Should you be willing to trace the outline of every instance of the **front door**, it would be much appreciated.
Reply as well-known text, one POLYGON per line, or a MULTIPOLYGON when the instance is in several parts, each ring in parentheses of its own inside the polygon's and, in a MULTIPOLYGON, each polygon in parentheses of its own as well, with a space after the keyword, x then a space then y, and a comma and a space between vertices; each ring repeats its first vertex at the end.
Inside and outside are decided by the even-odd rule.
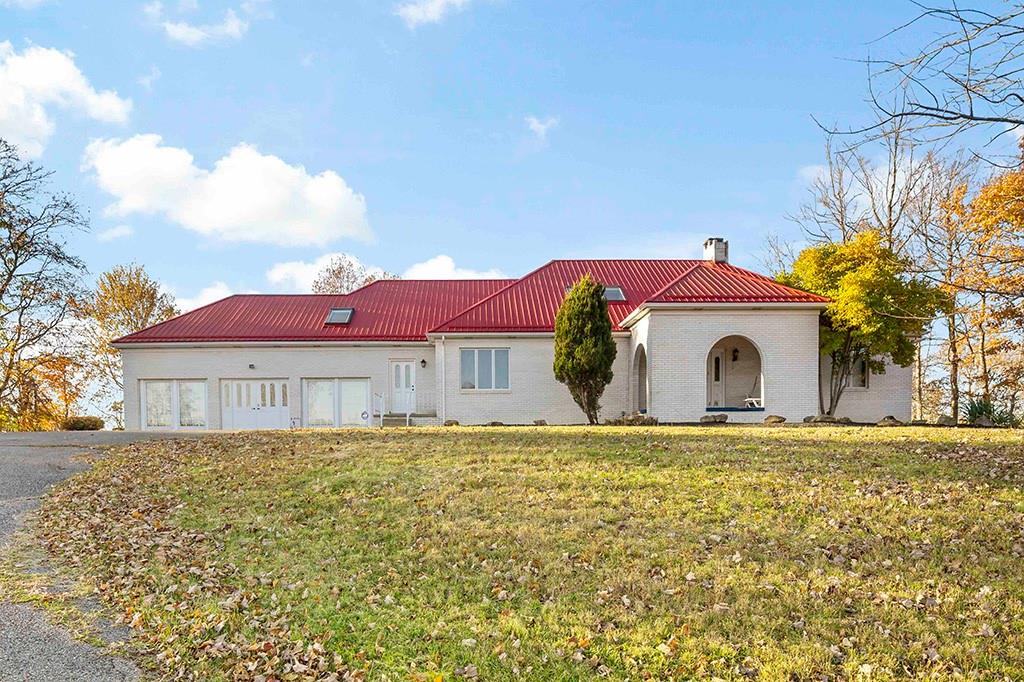
POLYGON ((390 360, 391 412, 397 414, 408 414, 415 413, 416 404, 415 399, 415 363, 410 360, 390 360))
POLYGON ((709 360, 709 385, 708 406, 713 407, 719 407, 724 405, 725 383, 725 374, 724 349, 714 349, 711 354, 709 360))
POLYGON ((223 428, 241 430, 289 428, 290 423, 288 385, 286 380, 278 379, 256 379, 254 380, 224 380, 221 385, 223 418, 223 428))

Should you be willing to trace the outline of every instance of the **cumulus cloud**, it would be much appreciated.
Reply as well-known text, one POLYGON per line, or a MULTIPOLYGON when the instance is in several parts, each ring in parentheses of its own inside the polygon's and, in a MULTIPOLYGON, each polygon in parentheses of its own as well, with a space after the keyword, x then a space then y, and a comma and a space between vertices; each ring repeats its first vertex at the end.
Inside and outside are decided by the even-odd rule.
POLYGON ((187 312, 214 302, 232 295, 234 293, 231 288, 225 283, 221 281, 217 281, 208 286, 203 288, 192 297, 176 297, 176 303, 181 312, 187 312))
POLYGON ((361 271, 368 275, 381 276, 384 272, 380 267, 364 265, 356 256, 340 252, 334 252, 325 254, 311 261, 296 260, 276 263, 266 272, 266 280, 279 290, 304 293, 312 290, 312 286, 319 273, 330 264, 336 258, 349 261, 352 265, 353 270, 361 271))
POLYGON ((290 165, 277 156, 261 154, 253 145, 239 144, 214 163, 212 169, 199 168, 188 150, 163 144, 160 135, 144 134, 125 139, 99 139, 87 145, 82 168, 93 172, 98 186, 116 199, 107 209, 109 215, 158 214, 187 229, 212 238, 233 242, 259 242, 284 246, 323 245, 342 237, 371 241, 364 197, 351 189, 340 175, 330 169, 314 175, 299 165, 290 165))
POLYGON ((97 233, 97 239, 102 242, 106 242, 128 237, 134 234, 134 229, 128 225, 118 225, 97 233))
POLYGON ((460 11, 468 6, 472 0, 412 0, 396 7, 395 12, 406 24, 410 29, 414 29, 423 24, 440 23, 450 12, 460 11))
MULTIPOLYGON (((162 2, 156 0, 143 6, 143 12, 147 18, 160 26, 170 40, 189 47, 199 47, 210 43, 241 39, 247 33, 252 19, 269 16, 265 0, 248 0, 241 3, 239 11, 229 7, 224 13, 220 21, 209 23, 194 23, 181 19, 172 19, 167 17, 162 2)), ((192 12, 198 8, 198 3, 184 2, 178 5, 178 12, 192 12)))
POLYGON ((453 259, 447 255, 441 254, 424 261, 413 265, 403 273, 403 278, 408 279, 502 279, 507 276, 499 269, 479 270, 457 267, 453 259))
POLYGON ((32 158, 40 156, 56 127, 52 114, 53 109, 66 109, 95 120, 110 123, 123 123, 127 121, 132 107, 131 100, 122 98, 113 90, 97 91, 74 63, 74 54, 55 49, 31 46, 18 53, 9 42, 3 40, 0 44, 0 136, 18 147, 25 156, 32 158))
POLYGON ((556 117, 550 116, 543 120, 531 115, 524 119, 530 131, 542 142, 546 142, 548 134, 551 130, 558 126, 560 120, 556 117))

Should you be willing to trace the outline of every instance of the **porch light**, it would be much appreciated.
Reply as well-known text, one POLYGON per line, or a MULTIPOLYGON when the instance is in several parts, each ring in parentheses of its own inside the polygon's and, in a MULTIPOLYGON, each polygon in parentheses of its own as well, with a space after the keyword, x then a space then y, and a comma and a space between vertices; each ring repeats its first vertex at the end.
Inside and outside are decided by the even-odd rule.
POLYGON ((421 368, 425 368, 427 366, 427 362, 425 359, 421 359, 420 364, 421 368))

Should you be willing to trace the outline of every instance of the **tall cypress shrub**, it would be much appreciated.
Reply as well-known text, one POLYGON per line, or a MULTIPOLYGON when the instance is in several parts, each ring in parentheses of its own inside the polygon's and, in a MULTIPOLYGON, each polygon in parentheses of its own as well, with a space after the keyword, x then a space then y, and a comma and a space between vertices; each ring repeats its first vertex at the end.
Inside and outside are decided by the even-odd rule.
POLYGON ((585 413, 590 424, 598 424, 599 402, 606 387, 613 378, 612 365, 617 353, 603 285, 597 282, 588 273, 580 279, 567 294, 558 311, 555 323, 554 375, 557 380, 567 386, 574 400, 585 413))

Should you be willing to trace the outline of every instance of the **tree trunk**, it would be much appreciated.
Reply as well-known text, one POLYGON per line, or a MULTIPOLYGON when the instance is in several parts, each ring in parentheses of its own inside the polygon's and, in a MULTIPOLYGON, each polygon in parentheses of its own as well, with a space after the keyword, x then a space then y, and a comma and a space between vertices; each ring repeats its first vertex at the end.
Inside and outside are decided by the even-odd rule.
POLYGON ((982 393, 983 399, 988 403, 991 399, 991 391, 987 352, 986 326, 987 318, 987 296, 983 294, 981 297, 981 315, 979 323, 979 348, 981 367, 982 393))
POLYGON ((960 411, 960 376, 959 347, 954 313, 946 316, 947 326, 949 371, 951 417, 958 422, 960 411))

